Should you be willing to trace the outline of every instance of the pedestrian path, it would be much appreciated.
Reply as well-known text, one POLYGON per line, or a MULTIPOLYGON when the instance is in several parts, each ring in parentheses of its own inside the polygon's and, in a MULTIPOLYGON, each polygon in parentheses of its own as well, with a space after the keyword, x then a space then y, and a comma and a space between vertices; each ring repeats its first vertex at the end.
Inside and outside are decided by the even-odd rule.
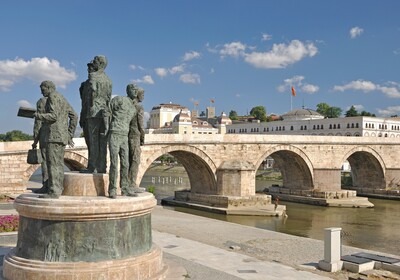
POLYGON ((297 270, 291 267, 283 265, 278 263, 261 261, 257 259, 241 254, 232 251, 228 251, 195 241, 182 238, 168 233, 153 231, 153 241, 165 252, 198 264, 217 270, 221 271, 241 279, 255 280, 276 279, 283 280, 306 279, 310 280, 325 279, 332 279, 312 273, 310 272, 297 270))

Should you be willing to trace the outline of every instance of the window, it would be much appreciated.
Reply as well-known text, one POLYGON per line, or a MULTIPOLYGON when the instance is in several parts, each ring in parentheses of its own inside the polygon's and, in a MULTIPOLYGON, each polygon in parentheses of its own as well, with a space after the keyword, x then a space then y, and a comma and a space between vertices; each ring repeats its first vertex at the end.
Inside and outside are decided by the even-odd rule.
MULTIPOLYGON (((347 127, 348 128, 350 128, 350 124, 348 122, 347 127)), ((351 135, 346 135, 349 136, 351 135)))
POLYGON ((305 124, 304 129, 305 130, 307 130, 307 126, 305 124))
POLYGON ((354 128, 354 123, 352 123, 351 126, 351 128, 354 128))
POLYGON ((337 128, 340 129, 340 124, 338 124, 337 128))
POLYGON ((336 124, 334 124, 333 129, 336 129, 336 124))
POLYGON ((329 129, 332 129, 332 124, 330 124, 329 127, 329 129))
POLYGON ((323 125, 321 125, 321 129, 324 129, 323 125))
POLYGON ((293 126, 291 126, 290 130, 293 130, 293 126))
POLYGON ((359 123, 356 123, 355 127, 356 125, 356 128, 359 128, 359 123))

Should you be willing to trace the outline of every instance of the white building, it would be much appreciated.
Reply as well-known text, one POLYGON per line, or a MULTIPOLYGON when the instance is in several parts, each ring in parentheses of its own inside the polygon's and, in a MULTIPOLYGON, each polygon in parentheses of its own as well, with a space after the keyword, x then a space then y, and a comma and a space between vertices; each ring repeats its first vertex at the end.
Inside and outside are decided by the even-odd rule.
POLYGON ((227 125, 227 133, 264 134, 282 134, 305 135, 345 136, 383 137, 400 137, 400 121, 396 118, 382 118, 363 116, 336 118, 325 118, 317 112, 309 109, 296 109, 282 116, 283 120, 268 122, 259 122, 259 121, 235 123, 231 125, 227 125))
MULTIPOLYGON (((152 108, 150 115, 150 128, 145 132, 152 134, 213 134, 226 133, 226 126, 232 123, 232 122, 223 112, 219 118, 212 117, 212 119, 207 117, 203 118, 199 117, 193 117, 187 107, 176 104, 168 103, 170 104, 161 104, 152 108)), ((207 112, 214 116, 215 108, 207 107, 207 112)))

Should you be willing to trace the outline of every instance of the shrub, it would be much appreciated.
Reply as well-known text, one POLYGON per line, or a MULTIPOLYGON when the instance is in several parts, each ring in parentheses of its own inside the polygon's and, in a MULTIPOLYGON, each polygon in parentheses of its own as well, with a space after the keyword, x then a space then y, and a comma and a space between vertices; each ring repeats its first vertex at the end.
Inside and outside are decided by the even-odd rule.
POLYGON ((7 232, 16 231, 18 230, 19 222, 19 216, 17 215, 6 215, 4 216, 0 216, 0 232, 7 232))
POLYGON ((154 196, 155 192, 155 186, 148 186, 147 191, 153 194, 154 196))

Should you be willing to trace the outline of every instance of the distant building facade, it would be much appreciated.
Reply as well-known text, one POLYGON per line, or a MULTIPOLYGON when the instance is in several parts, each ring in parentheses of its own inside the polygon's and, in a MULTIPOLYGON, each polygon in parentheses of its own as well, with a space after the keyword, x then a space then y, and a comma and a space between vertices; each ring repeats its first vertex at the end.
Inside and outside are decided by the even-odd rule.
POLYGON ((400 137, 400 120, 397 118, 382 118, 363 116, 336 118, 325 118, 317 112, 309 109, 297 109, 281 116, 283 120, 278 121, 264 122, 255 121, 249 122, 240 122, 227 125, 227 133, 232 134, 238 133, 251 134, 276 134, 299 135, 314 135, 337 136, 383 137, 400 137))
POLYGON ((199 117, 197 113, 192 117, 190 110, 186 107, 177 104, 167 103, 163 103, 152 108, 150 113, 149 128, 146 132, 152 134, 215 134, 226 133, 226 126, 231 124, 232 122, 223 112, 220 117, 215 117, 215 107, 207 107, 207 113, 205 117, 199 117))

